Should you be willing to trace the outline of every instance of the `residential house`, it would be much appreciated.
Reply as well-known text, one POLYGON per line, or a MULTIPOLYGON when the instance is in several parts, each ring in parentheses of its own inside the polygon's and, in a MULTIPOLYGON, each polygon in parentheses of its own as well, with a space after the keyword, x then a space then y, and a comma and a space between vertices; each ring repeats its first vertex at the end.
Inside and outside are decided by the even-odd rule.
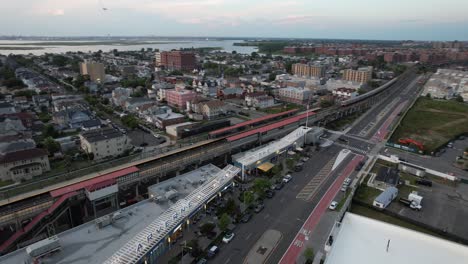
POLYGON ((15 113, 17 112, 15 108, 11 103, 3 102, 1 103, 0 104, 0 115, 6 114, 10 114, 15 113))
POLYGON ((267 95, 266 93, 262 92, 253 92, 255 93, 250 93, 246 94, 245 99, 246 106, 259 108, 261 109, 270 107, 274 106, 275 102, 273 97, 267 95))
POLYGON ((226 107, 224 103, 224 102, 217 100, 213 100, 205 102, 202 103, 201 112, 206 119, 212 119, 220 116, 226 113, 226 107))
POLYGON ((115 88, 112 92, 112 103, 116 106, 124 108, 127 100, 129 99, 133 91, 131 88, 127 88, 119 87, 117 88, 115 88))
POLYGON ((27 109, 31 106, 26 96, 17 96, 13 98, 13 102, 16 107, 23 110, 27 109))
POLYGON ((35 107, 40 110, 41 108, 46 107, 44 108, 49 108, 50 106, 50 96, 48 95, 33 95, 32 97, 32 101, 35 107))
POLYGON ((141 97, 131 97, 126 100, 124 109, 130 112, 135 113, 139 113, 155 105, 155 101, 152 100, 147 98, 141 97))
POLYGON ((12 180, 16 182, 23 180, 28 180, 32 178, 50 170, 49 162, 46 150, 37 148, 21 150, 0 155, 0 179, 4 181, 8 180, 12 180))
POLYGON ((92 119, 91 114, 88 110, 77 109, 71 108, 73 109, 67 109, 53 114, 53 119, 55 123, 59 125, 63 128, 79 128, 81 127, 83 122, 88 121, 92 119))
POLYGON ((89 154, 93 154, 94 160, 98 160, 110 157, 114 157, 122 154, 129 148, 130 144, 128 137, 117 129, 110 127, 103 128, 87 131, 81 132, 79 135, 81 143, 81 148, 85 153, 89 154))
POLYGON ((0 119, 0 133, 2 136, 11 135, 15 135, 23 133, 27 130, 20 119, 17 117, 11 117, 1 116, 0 119))

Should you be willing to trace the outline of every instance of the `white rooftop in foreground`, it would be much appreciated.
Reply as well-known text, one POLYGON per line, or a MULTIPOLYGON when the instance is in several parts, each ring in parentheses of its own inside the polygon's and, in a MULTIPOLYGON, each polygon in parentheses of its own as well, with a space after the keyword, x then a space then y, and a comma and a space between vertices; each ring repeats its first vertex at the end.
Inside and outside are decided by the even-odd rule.
MULTIPOLYGON (((156 203, 149 200, 145 200, 134 205, 128 207, 121 210, 125 217, 118 220, 113 224, 100 229, 97 228, 94 221, 89 222, 59 234, 58 235, 62 248, 60 251, 44 259, 45 263, 80 264, 99 264, 103 263, 116 252, 143 230, 144 230, 167 210, 178 203, 169 201, 162 203, 156 203)), ((211 164, 209 164, 197 169, 160 183, 163 186, 170 186, 178 191, 179 195, 179 201, 188 196, 201 186, 200 184, 179 184, 182 182, 198 182, 202 180, 205 182, 210 182, 215 179, 217 175, 223 171, 219 168, 211 164)), ((23 263, 28 258, 25 249, 21 249, 1 257, 0 258, 0 264, 16 264, 23 263)), ((157 184, 152 188, 157 188, 157 184)))
POLYGON ((270 143, 255 149, 238 154, 233 157, 235 161, 245 166, 249 166, 254 164, 258 161, 267 157, 278 151, 283 149, 304 137, 304 135, 313 128, 301 126, 284 137, 278 140, 276 140, 270 143))
POLYGON ((325 264, 341 264, 345 263, 352 264, 433 264, 464 264, 468 263, 468 247, 449 241, 383 222, 350 213, 346 213, 333 244, 330 252, 326 259, 325 264), (387 253, 387 244, 390 239, 390 241, 387 253))

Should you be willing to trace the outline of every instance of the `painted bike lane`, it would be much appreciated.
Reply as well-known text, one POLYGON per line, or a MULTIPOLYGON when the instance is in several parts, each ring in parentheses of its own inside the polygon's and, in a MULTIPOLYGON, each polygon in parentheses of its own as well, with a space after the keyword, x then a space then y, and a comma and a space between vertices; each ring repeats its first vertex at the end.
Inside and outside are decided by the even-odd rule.
POLYGON ((290 264, 295 263, 301 252, 303 248, 305 241, 309 239, 310 234, 318 224, 322 215, 326 212, 330 204, 339 191, 345 178, 349 177, 354 170, 358 163, 364 159, 364 156, 360 155, 356 155, 350 162, 343 170, 340 175, 333 183, 329 188, 325 194, 311 213, 307 219, 281 259, 279 263, 282 264, 290 264))

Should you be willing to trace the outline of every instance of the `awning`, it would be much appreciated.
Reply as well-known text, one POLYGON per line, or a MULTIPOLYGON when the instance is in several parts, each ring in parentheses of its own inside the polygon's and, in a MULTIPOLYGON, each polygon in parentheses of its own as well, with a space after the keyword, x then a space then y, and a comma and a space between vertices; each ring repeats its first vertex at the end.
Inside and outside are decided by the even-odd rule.
POLYGON ((296 151, 301 152, 303 151, 303 148, 299 147, 296 147, 296 151))
POLYGON ((257 167, 259 169, 263 171, 263 172, 267 172, 268 171, 275 166, 273 165, 275 164, 273 164, 269 162, 266 162, 262 164, 257 167))

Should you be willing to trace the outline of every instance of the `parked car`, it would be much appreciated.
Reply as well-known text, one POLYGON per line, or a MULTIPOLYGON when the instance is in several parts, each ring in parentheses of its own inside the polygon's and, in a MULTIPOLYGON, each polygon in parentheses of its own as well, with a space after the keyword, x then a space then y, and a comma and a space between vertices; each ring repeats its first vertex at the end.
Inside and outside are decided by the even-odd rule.
POLYGON ((285 183, 277 183, 279 184, 275 184, 274 187, 275 190, 281 190, 283 188, 284 184, 285 183))
POLYGON ((207 262, 208 261, 204 258, 200 259, 196 264, 206 264, 207 262))
POLYGON ((342 192, 346 192, 346 191, 348 187, 347 185, 343 184, 341 190, 342 192))
POLYGON ((334 201, 332 201, 329 207, 330 210, 335 210, 337 208, 338 204, 338 202, 334 201))
POLYGON ((432 187, 432 181, 424 179, 418 179, 417 181, 416 179, 416 184, 422 185, 430 187, 432 187))
POLYGON ((247 223, 252 217, 252 214, 248 213, 244 215, 241 220, 243 223, 247 223))
POLYGON ((305 162, 309 160, 309 157, 305 156, 300 159, 302 160, 300 161, 305 162))
POLYGON ((208 258, 212 258, 219 252, 219 248, 216 246, 212 246, 208 251, 207 256, 208 258))
POLYGON ((269 190, 265 191, 265 196, 268 198, 273 198, 273 197, 275 193, 273 190, 269 190))
POLYGON ((222 238, 223 243, 228 243, 234 238, 235 234, 232 232, 228 232, 223 238, 223 240, 222 238))
POLYGON ((299 162, 295 165, 294 170, 294 171, 298 172, 302 171, 304 163, 300 162, 299 162))
POLYGON ((264 204, 260 203, 256 205, 255 210, 254 208, 255 213, 258 213, 263 210, 264 206, 264 204))
POLYGON ((288 174, 284 176, 282 181, 283 183, 287 183, 292 180, 292 176, 289 174, 288 174))

